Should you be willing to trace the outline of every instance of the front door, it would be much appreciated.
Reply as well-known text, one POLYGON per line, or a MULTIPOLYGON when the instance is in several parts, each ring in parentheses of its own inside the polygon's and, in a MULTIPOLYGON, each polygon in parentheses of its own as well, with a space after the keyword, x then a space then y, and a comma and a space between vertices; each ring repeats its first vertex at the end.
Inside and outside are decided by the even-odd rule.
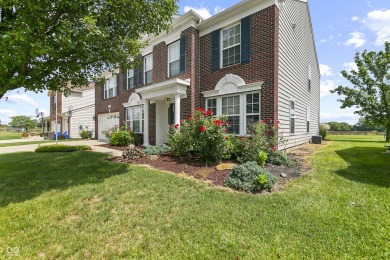
POLYGON ((174 124, 174 120, 175 110, 174 103, 170 103, 172 104, 169 104, 168 113, 168 123, 169 125, 173 125, 174 124))

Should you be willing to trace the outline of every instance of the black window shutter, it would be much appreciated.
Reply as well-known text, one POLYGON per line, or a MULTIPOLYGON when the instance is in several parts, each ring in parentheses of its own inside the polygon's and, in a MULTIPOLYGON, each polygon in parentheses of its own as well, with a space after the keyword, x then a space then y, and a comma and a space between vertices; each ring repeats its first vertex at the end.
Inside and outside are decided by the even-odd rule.
POLYGON ((117 77, 116 86, 116 96, 120 95, 119 94, 119 90, 120 84, 119 85, 120 79, 120 74, 119 73, 115 76, 117 77))
POLYGON ((182 36, 180 40, 180 74, 185 73, 186 69, 186 37, 184 36, 182 36))
POLYGON ((123 90, 127 90, 127 70, 123 70, 122 73, 123 88, 123 90))
POLYGON ((212 32, 212 70, 218 70, 220 67, 220 31, 219 29, 212 32))
POLYGON ((251 16, 247 16, 241 20, 241 61, 242 63, 249 62, 250 60, 250 35, 250 26, 251 16))
POLYGON ((143 62, 141 62, 140 67, 138 71, 138 86, 144 85, 143 84, 143 62))
POLYGON ((134 87, 137 87, 139 85, 138 80, 139 75, 138 74, 139 72, 137 71, 139 71, 136 67, 134 70, 134 87))
POLYGON ((101 99, 104 100, 104 85, 106 84, 99 84, 99 86, 101 89, 101 99))

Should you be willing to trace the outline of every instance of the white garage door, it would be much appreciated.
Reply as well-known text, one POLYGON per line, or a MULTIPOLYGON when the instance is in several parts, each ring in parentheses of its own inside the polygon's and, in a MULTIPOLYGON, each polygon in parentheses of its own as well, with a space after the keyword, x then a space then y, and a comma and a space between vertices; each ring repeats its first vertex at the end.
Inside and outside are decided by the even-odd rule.
POLYGON ((114 113, 102 114, 98 115, 98 139, 101 140, 108 140, 102 132, 110 129, 116 125, 119 126, 119 112, 114 113))

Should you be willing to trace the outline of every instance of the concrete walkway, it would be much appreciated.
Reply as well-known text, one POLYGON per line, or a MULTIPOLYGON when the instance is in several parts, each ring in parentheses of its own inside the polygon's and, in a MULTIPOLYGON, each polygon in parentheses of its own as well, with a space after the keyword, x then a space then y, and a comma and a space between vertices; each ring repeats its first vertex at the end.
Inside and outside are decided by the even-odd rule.
MULTIPOLYGON (((104 144, 106 143, 96 140, 80 140, 76 141, 61 142, 58 144, 73 145, 86 145, 91 146, 92 150, 92 151, 96 152, 105 153, 114 156, 120 156, 122 155, 122 151, 121 151, 100 146, 99 145, 104 144)), ((19 152, 34 152, 36 148, 40 145, 50 145, 54 143, 49 142, 51 143, 23 145, 4 147, 0 147, 0 154, 12 153, 19 152)), ((42 140, 42 138, 41 138, 37 140, 33 140, 29 139, 29 141, 35 141, 42 140)), ((13 140, 15 144, 21 140, 13 140)))
POLYGON ((37 136, 32 136, 34 137, 30 137, 18 139, 2 140, 0 140, 0 144, 11 143, 16 143, 27 142, 38 141, 42 141, 44 140, 43 137, 37 136))

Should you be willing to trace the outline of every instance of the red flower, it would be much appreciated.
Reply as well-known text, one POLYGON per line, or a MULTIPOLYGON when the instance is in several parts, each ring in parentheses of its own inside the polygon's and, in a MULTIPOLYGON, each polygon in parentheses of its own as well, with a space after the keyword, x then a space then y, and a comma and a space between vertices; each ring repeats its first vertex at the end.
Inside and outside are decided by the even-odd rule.
POLYGON ((265 124, 265 120, 262 120, 261 123, 264 124, 265 124))
POLYGON ((285 133, 282 131, 281 134, 282 135, 285 133))
POLYGON ((218 126, 221 126, 222 124, 222 120, 221 122, 218 118, 217 120, 214 120, 214 124, 218 126))
POLYGON ((225 133, 228 133, 228 129, 225 129, 225 133))
POLYGON ((272 121, 272 119, 270 118, 268 118, 268 121, 272 121))
POLYGON ((202 133, 206 131, 206 128, 204 126, 200 126, 200 132, 202 133))
POLYGON ((228 138, 228 136, 225 136, 226 141, 228 138))
POLYGON ((252 135, 254 133, 252 131, 248 134, 252 135))
POLYGON ((238 139, 242 141, 244 139, 241 137, 238 139))
POLYGON ((205 108, 198 108, 195 110, 202 112, 206 111, 203 109, 205 108))
POLYGON ((277 121, 278 125, 280 122, 278 119, 277 121))
POLYGON ((275 147, 272 148, 273 152, 274 151, 278 149, 275 147))
POLYGON ((192 120, 194 118, 191 116, 190 115, 189 120, 192 120))
POLYGON ((183 122, 183 120, 180 120, 180 124, 184 123, 183 122))
POLYGON ((174 126, 176 129, 179 128, 179 124, 175 124, 175 126, 174 126))

